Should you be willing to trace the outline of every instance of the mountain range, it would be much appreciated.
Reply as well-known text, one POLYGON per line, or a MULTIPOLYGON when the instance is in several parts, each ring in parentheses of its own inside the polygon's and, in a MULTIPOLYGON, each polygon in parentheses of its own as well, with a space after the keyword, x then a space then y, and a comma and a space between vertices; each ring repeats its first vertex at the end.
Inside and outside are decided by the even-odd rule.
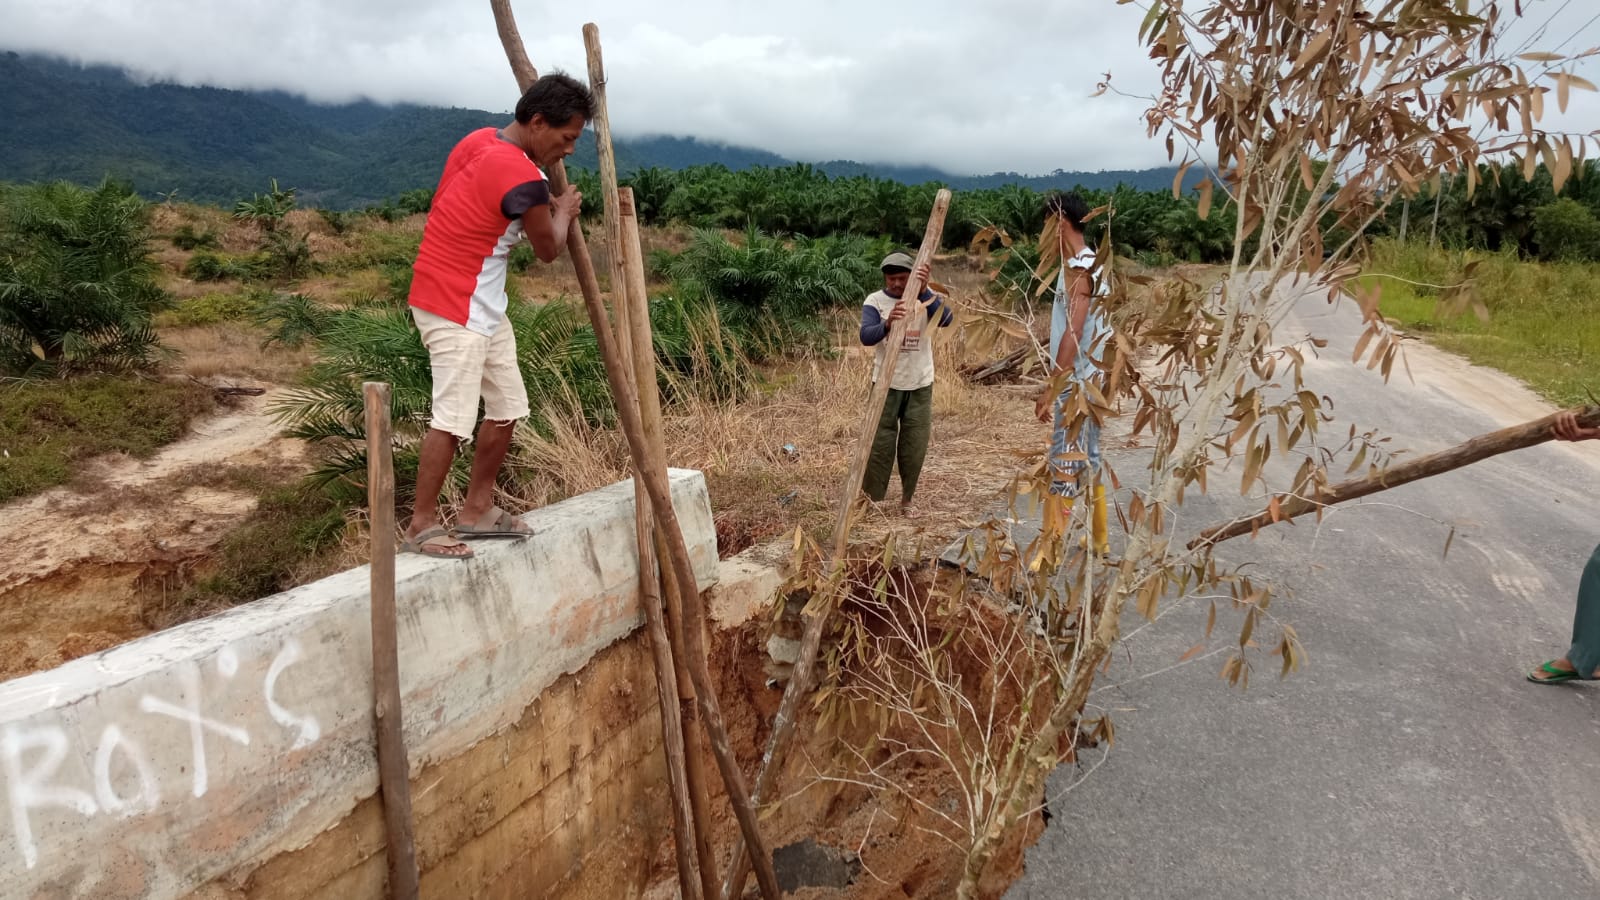
MULTIPOLYGON (((47 57, 0 51, 0 181, 22 182, 59 179, 93 184, 108 176, 125 180, 148 197, 175 191, 180 199, 227 203, 268 189, 271 179, 297 190, 303 204, 342 208, 366 206, 415 188, 432 188, 453 144, 472 129, 509 122, 509 114, 470 109, 359 102, 328 106, 278 91, 243 91, 139 81, 117 68, 85 67, 47 57)), ((940 182, 958 191, 1018 184, 1037 189, 1081 187, 1107 189, 1123 183, 1142 190, 1167 189, 1177 169, 1087 172, 1058 171, 1042 177, 1003 173, 977 176, 954 175, 934 168, 830 161, 813 165, 837 178, 863 175, 909 183, 940 182)), ((714 163, 736 170, 756 166, 786 167, 795 161, 767 151, 678 136, 652 136, 616 140, 617 165, 625 172, 653 166, 674 169, 714 163)), ((597 165, 593 140, 586 140, 567 165, 592 169, 597 165)))

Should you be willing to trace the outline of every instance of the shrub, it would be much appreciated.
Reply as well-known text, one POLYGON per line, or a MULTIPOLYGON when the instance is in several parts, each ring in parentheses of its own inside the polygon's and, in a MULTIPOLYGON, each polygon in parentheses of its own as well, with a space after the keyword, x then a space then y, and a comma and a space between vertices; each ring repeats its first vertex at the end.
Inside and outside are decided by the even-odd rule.
POLYGON ((410 262, 385 264, 381 269, 387 283, 390 298, 399 303, 404 303, 408 299, 414 274, 414 270, 410 262))
POLYGON ((1534 232, 1540 257, 1547 260, 1568 261, 1587 261, 1600 259, 1600 222, 1586 205, 1569 198, 1561 198, 1534 211, 1534 232))
POLYGON ((434 189, 417 189, 402 193, 396 203, 397 208, 405 215, 421 214, 429 212, 434 194, 434 189))
POLYGON ((886 240, 869 240, 857 237, 801 238, 789 244, 751 228, 742 243, 732 242, 718 232, 698 230, 688 248, 676 257, 660 260, 666 274, 675 281, 675 292, 689 299, 702 299, 715 304, 721 323, 741 333, 743 343, 759 358, 794 343, 812 346, 827 344, 828 336, 819 312, 830 307, 857 307, 866 295, 882 286, 877 263, 892 247, 886 240))
POLYGON ((275 231, 289 212, 296 207, 295 189, 280 190, 277 180, 273 178, 269 193, 254 195, 250 198, 242 199, 235 205, 234 217, 242 221, 248 221, 259 225, 269 234, 275 231))
POLYGON ((249 276, 249 268, 239 263, 235 258, 225 254, 209 251, 196 252, 185 264, 182 273, 185 277, 198 282, 208 282, 235 279, 242 279, 249 276))
POLYGON ((385 198, 381 204, 368 207, 362 212, 366 215, 391 223, 397 222, 405 216, 405 212, 398 207, 390 200, 385 198))
POLYGON ((343 235, 352 227, 358 218, 358 214, 348 211, 332 210, 318 207, 317 212, 319 216, 335 235, 343 235))
POLYGON ((357 238, 358 252, 352 261, 362 267, 373 266, 384 267, 394 265, 412 266, 420 245, 420 234, 401 230, 376 229, 361 233, 357 238))
POLYGON ((275 294, 257 304, 252 312, 253 321, 269 333, 264 345, 276 343, 292 348, 297 348, 320 336, 335 313, 319 305, 308 296, 297 294, 275 294))
POLYGON ((304 484, 268 488, 244 523, 224 538, 216 554, 216 571, 197 581, 184 598, 191 603, 217 602, 243 603, 293 587, 295 571, 304 561, 340 542, 347 524, 342 506, 326 493, 304 484))
POLYGON ((298 279, 310 273, 314 267, 307 234, 295 236, 284 231, 274 231, 268 235, 260 268, 274 276, 288 280, 298 279))
POLYGON ((537 257, 531 246, 525 242, 520 242, 510 250, 508 257, 508 267, 513 273, 525 274, 532 270, 537 261, 537 257))
POLYGON ((262 302, 262 296, 255 291, 235 292, 224 292, 218 291, 178 302, 173 307, 158 318, 159 324, 181 327, 202 326, 247 319, 253 316, 262 302))
POLYGON ((184 223, 177 228, 171 238, 172 245, 181 250, 212 249, 218 247, 218 240, 216 234, 208 230, 198 232, 191 223, 184 223))

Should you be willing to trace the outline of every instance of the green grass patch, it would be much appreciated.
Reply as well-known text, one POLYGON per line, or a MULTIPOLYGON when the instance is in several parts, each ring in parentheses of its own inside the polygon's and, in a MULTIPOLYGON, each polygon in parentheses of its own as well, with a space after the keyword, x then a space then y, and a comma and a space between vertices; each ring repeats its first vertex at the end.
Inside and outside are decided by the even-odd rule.
POLYGON ((191 419, 211 410, 215 401, 209 388, 189 382, 146 381, 131 377, 99 377, 21 382, 0 388, 0 493, 0 504, 70 481, 75 464, 101 454, 120 451, 142 459, 183 435, 191 419))
POLYGON ((410 267, 414 261, 421 241, 421 232, 401 229, 366 228, 346 233, 355 249, 351 253, 332 256, 321 261, 326 271, 337 274, 351 273, 370 268, 410 267))
POLYGON ((157 315, 155 322, 158 327, 186 327, 210 325, 250 319, 263 302, 262 292, 252 291, 224 292, 217 291, 207 293, 201 296, 177 302, 172 308, 157 315))
POLYGON ((296 583, 296 574, 310 561, 339 544, 347 524, 343 507, 324 491, 300 482, 292 485, 232 479, 236 486, 261 490, 257 508, 220 543, 214 558, 215 568, 186 591, 185 602, 203 606, 244 603, 288 589, 296 583))
POLYGON ((1363 284, 1382 283, 1381 311, 1403 329, 1421 334, 1436 346, 1520 378, 1553 403, 1564 406, 1585 403, 1600 389, 1594 366, 1600 361, 1600 265, 1589 263, 1543 263, 1520 260, 1514 254, 1452 251, 1414 243, 1376 242, 1363 284), (1454 316, 1438 307, 1444 288, 1463 281, 1467 264, 1477 261, 1472 290, 1488 312, 1487 322, 1470 312, 1454 316))

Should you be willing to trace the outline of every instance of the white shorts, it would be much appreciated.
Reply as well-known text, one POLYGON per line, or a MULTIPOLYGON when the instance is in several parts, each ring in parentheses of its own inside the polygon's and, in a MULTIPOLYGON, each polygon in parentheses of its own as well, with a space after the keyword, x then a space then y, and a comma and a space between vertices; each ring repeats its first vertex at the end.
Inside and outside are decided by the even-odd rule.
POLYGON ((471 440, 481 397, 486 419, 505 422, 521 419, 530 414, 526 391, 518 364, 514 333, 509 322, 503 321, 492 336, 481 335, 436 314, 412 307, 411 311, 430 357, 433 384, 430 426, 464 440, 471 440))

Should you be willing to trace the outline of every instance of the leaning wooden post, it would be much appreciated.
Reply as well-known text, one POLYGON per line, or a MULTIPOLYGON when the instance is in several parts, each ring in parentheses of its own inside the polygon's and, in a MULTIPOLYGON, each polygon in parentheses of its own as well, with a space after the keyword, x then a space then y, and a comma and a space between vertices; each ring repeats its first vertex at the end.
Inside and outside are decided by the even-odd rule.
MULTIPOLYGON (((670 552, 663 557, 663 573, 670 573, 678 585, 677 595, 685 606, 678 664, 688 669, 702 717, 730 800, 754 862, 763 896, 775 900, 781 895, 769 851, 760 835, 757 816, 726 733, 707 665, 704 647, 704 611, 690 560, 683 547, 683 539, 669 495, 664 490, 661 498, 653 498, 659 523, 670 552)), ((653 363, 653 346, 646 298, 641 290, 630 319, 631 342, 639 352, 652 354, 648 378, 641 382, 632 368, 614 377, 610 355, 607 359, 608 376, 620 403, 619 380, 632 395, 630 411, 639 415, 634 424, 623 417, 637 473, 668 487, 664 442, 659 437, 659 401, 653 363), (657 439, 652 441, 643 414, 647 408, 655 412, 657 439), (641 384, 653 397, 640 400, 641 384)), ((590 23, 583 28, 592 84, 598 87, 596 124, 597 138, 605 128, 605 150, 610 151, 609 119, 603 112, 605 78, 597 25, 590 23)), ((623 284, 627 281, 626 253, 620 239, 614 249, 623 284)), ((700 828, 710 828, 709 817, 697 823, 700 828)), ((613 189, 615 184, 614 157, 611 168, 613 189)))
MULTIPOLYGON (((687 680, 665 622, 654 542, 654 521, 637 458, 634 463, 635 524, 641 602, 645 611, 652 646, 674 824, 675 852, 680 893, 685 900, 702 897, 701 877, 696 874, 697 827, 692 809, 682 718, 677 704, 679 679, 687 680)), ((612 295, 619 355, 635 381, 643 405, 647 394, 654 396, 653 353, 647 344, 642 349, 634 342, 638 330, 631 323, 638 310, 632 300, 626 260, 630 251, 625 235, 605 94, 605 78, 597 34, 591 24, 584 29, 591 89, 596 101, 595 129, 604 204, 604 217, 609 240, 612 295), (650 381, 647 389, 637 377, 642 359, 651 360, 650 381)))
POLYGON ((367 447, 369 508, 371 536, 370 589, 371 638, 380 784, 386 827, 389 896, 395 900, 418 900, 419 878, 415 852, 409 784, 409 764, 402 731, 402 711, 398 672, 397 619, 395 605, 395 484, 392 461, 390 384, 369 381, 363 385, 367 447))
MULTIPOLYGON (((691 620, 703 619, 700 596, 679 522, 672 502, 664 455, 654 455, 644 440, 636 390, 620 361, 591 258, 580 226, 575 222, 568 235, 568 250, 603 361, 631 457, 638 463, 636 471, 642 474, 661 530, 666 536, 667 556, 681 595, 685 598, 685 618, 691 620)), ((756 870, 764 897, 776 900, 780 894, 769 851, 760 835, 756 813, 727 736, 725 725, 706 666, 695 663, 705 659, 703 635, 698 629, 685 628, 685 649, 714 756, 738 823, 756 861, 756 870)), ((520 45, 506 49, 519 86, 524 90, 538 78, 520 45)), ((508 43, 517 33, 508 0, 490 0, 502 40, 508 43)), ((552 194, 559 195, 568 187, 564 166, 558 162, 548 172, 552 194)))
MULTIPOLYGON (((801 704, 809 688, 825 627, 836 598, 819 594, 810 600, 801 614, 806 620, 799 652, 779 707, 754 788, 753 798, 758 805, 766 800, 776 783, 784 752, 795 731, 801 704)), ((915 315, 908 315, 895 322, 886 337, 885 355, 866 406, 851 462, 841 488, 833 534, 831 575, 836 578, 844 561, 851 517, 894 372, 904 334, 915 315)), ((915 272, 923 263, 930 263, 939 246, 951 198, 951 191, 942 189, 937 193, 912 272, 901 296, 917 298, 926 284, 915 272)), ((743 856, 735 850, 734 867, 722 886, 722 900, 731 900, 742 893, 747 872, 738 865, 743 856)))
MULTIPOLYGON (((1478 436, 1451 448, 1394 465, 1370 477, 1350 480, 1320 490, 1312 497, 1277 495, 1267 509, 1255 515, 1207 528, 1186 545, 1191 550, 1210 545, 1315 511, 1319 514, 1324 508, 1463 467, 1496 455, 1541 444, 1554 438, 1552 427, 1561 412, 1537 420, 1478 436)), ((1600 427, 1600 404, 1568 410, 1576 416, 1579 427, 1600 427)))
MULTIPOLYGON (((710 810, 710 789, 705 767, 705 746, 693 682, 686 663, 682 632, 684 626, 682 604, 673 574, 662 567, 660 574, 666 609, 667 629, 677 667, 677 695, 686 762, 686 774, 694 828, 695 851, 704 897, 715 899, 720 879, 709 837, 714 819, 710 810)), ((635 372, 645 436, 651 447, 665 459, 664 432, 640 231, 631 188, 622 187, 619 192, 627 292, 635 372)), ((657 528, 658 561, 666 558, 664 536, 657 528)))

